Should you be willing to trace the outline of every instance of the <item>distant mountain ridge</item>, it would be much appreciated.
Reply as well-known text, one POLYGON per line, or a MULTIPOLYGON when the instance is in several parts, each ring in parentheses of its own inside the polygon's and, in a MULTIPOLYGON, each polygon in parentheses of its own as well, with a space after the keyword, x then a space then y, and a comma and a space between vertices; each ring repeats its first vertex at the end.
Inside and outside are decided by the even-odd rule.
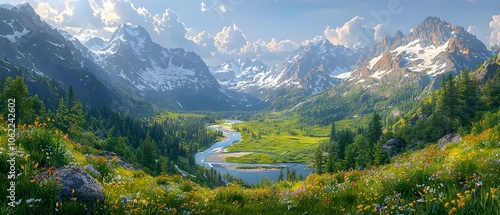
POLYGON ((170 49, 164 48, 152 41, 147 31, 141 26, 129 24, 124 24, 117 28, 108 42, 96 39, 87 41, 86 45, 92 47, 90 56, 107 72, 102 77, 109 76, 110 82, 116 86, 144 99, 160 107, 175 109, 193 110, 197 109, 206 110, 239 110, 258 109, 265 103, 251 96, 222 89, 200 56, 192 52, 187 52, 182 48, 170 49))
MULTIPOLYGON (((455 75, 466 69, 475 70, 492 57, 491 53, 481 41, 461 27, 452 25, 436 17, 428 17, 407 36, 398 31, 393 37, 386 37, 364 54, 364 60, 359 61, 355 69, 337 86, 325 91, 301 104, 301 107, 296 109, 305 117, 304 121, 325 124, 348 117, 355 117, 378 110, 391 110, 396 114, 403 114, 411 109, 413 104, 420 98, 425 98, 429 94, 440 87, 442 75, 450 74, 455 75), (321 116, 316 115, 321 112, 321 116)), ((488 68, 481 77, 491 77, 494 65, 484 64, 488 68)), ((488 78, 481 78, 483 84, 488 78)))
POLYGON ((225 62, 218 66, 209 68, 211 72, 223 88, 234 90, 251 94, 259 97, 258 89, 259 91, 258 85, 259 81, 267 74, 270 68, 262 62, 256 59, 240 58, 234 58, 230 60, 225 62))
POLYGON ((328 40, 324 40, 316 42, 312 42, 307 45, 303 45, 289 55, 285 61, 281 64, 273 67, 269 67, 257 60, 241 59, 239 58, 233 59, 211 69, 213 73, 223 87, 248 93, 267 100, 271 99, 273 92, 291 89, 303 91, 304 94, 313 95, 337 85, 340 81, 341 75, 352 70, 356 64, 356 62, 362 51, 359 51, 331 44, 328 40))
MULTIPOLYGON (((291 54, 281 65, 271 68, 267 71, 256 73, 251 81, 241 81, 232 79, 224 79, 224 86, 264 97, 281 88, 300 89, 314 95, 339 84, 342 78, 347 81, 348 88, 377 88, 377 85, 391 84, 396 86, 410 82, 419 81, 421 85, 427 85, 438 75, 451 72, 455 73, 467 68, 474 69, 490 57, 491 53, 482 42, 473 35, 467 32, 463 27, 455 26, 436 17, 428 17, 408 35, 404 35, 400 30, 393 36, 387 36, 374 46, 370 48, 353 50, 342 46, 333 45, 327 40, 320 41, 301 46, 291 54)), ((227 67, 226 63, 216 68, 227 67)), ((219 81, 224 77, 219 76, 219 81)))

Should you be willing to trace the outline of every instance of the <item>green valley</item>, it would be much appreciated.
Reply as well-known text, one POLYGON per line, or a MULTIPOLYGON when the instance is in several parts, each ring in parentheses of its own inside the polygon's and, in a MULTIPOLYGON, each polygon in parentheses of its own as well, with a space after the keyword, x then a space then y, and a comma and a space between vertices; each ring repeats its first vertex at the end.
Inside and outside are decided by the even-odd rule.
POLYGON ((500 28, 499 1, 441 1, 437 4, 423 1, 382 2, 376 1, 116 1, 49 1, 27 0, 18 5, 0 3, 0 215, 158 215, 282 215, 391 215, 430 214, 467 215, 471 214, 500 215, 500 28), (434 13, 452 20, 457 26, 438 17, 434 13), (472 19, 462 14, 481 14, 472 19))

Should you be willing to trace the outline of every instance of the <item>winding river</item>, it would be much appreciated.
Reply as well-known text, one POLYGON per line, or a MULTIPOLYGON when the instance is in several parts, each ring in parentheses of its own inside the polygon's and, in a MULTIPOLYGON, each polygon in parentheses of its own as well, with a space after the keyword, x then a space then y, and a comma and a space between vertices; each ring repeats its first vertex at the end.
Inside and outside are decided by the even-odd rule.
MULTIPOLYGON (((231 131, 229 127, 230 125, 242 122, 237 120, 226 120, 226 126, 218 125, 214 125, 207 127, 210 129, 221 130, 224 134, 225 138, 221 141, 215 143, 205 150, 195 154, 195 160, 198 165, 204 166, 207 168, 213 168, 218 171, 221 175, 227 173, 235 177, 238 177, 247 183, 252 184, 258 183, 262 177, 262 179, 268 177, 270 180, 277 181, 280 171, 279 169, 266 169, 262 168, 254 169, 238 169, 235 167, 260 167, 264 166, 277 167, 279 166, 284 167, 295 168, 297 176, 299 174, 305 177, 310 174, 314 169, 305 167, 309 164, 307 163, 286 163, 264 164, 251 164, 231 163, 225 162, 223 158, 227 156, 240 156, 249 153, 229 153, 225 151, 228 147, 241 141, 242 138, 240 133, 235 131, 231 131)), ((286 178, 286 169, 283 169, 283 173, 286 178)))

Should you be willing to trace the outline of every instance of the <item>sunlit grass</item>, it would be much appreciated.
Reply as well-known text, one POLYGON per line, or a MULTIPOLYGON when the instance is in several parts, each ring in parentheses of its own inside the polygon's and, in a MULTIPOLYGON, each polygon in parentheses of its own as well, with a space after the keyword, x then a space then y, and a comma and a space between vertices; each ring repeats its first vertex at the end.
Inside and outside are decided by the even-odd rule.
MULTIPOLYGON (((165 175, 154 177, 141 171, 126 169, 111 162, 109 177, 99 181, 105 189, 105 202, 96 204, 86 203, 78 201, 57 201, 56 196, 58 189, 56 180, 37 181, 32 178, 55 165, 67 164, 81 166, 98 163, 98 157, 85 155, 79 144, 73 142, 63 134, 42 126, 27 126, 20 134, 19 139, 26 140, 26 144, 41 143, 52 150, 56 146, 48 147, 60 140, 58 147, 65 149, 69 159, 48 162, 46 148, 35 149, 31 149, 30 156, 22 155, 19 159, 17 170, 24 173, 18 179, 18 199, 22 199, 14 211, 7 208, 3 199, 0 214, 181 214, 382 214, 500 214, 500 142, 498 126, 475 135, 466 135, 460 143, 448 145, 443 150, 435 145, 428 145, 422 150, 404 153, 394 158, 390 164, 361 171, 347 171, 320 175, 312 174, 303 181, 285 181, 255 188, 247 188, 237 185, 229 185, 213 189, 195 184, 179 175, 165 175)), ((0 128, 1 156, 1 167, 6 168, 6 131, 0 128)), ((264 153, 249 154, 259 160, 275 158, 264 153)), ((6 177, 0 177, 2 193, 6 190, 5 183, 6 177)))
POLYGON ((270 117, 264 120, 243 122, 235 125, 242 135, 242 141, 228 148, 229 152, 255 152, 252 154, 246 155, 236 158, 227 158, 230 162, 251 163, 269 163, 292 162, 311 162, 314 150, 320 142, 328 140, 329 128, 325 126, 308 126, 298 123, 298 117, 290 117, 286 118, 276 117, 270 117))

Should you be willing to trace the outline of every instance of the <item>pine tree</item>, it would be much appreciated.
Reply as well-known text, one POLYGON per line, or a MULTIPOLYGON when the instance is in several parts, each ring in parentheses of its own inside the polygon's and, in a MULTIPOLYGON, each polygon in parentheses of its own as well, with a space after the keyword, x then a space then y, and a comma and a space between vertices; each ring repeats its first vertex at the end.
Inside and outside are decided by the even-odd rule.
POLYGON ((383 149, 382 143, 379 141, 378 143, 374 145, 373 152, 373 164, 376 165, 380 165, 385 164, 389 162, 389 159, 386 153, 383 149))
POLYGON ((337 139, 337 134, 335 124, 335 122, 332 122, 331 126, 330 135, 330 142, 337 141, 338 137, 337 139))
POLYGON ((488 109, 492 109, 500 107, 500 69, 498 69, 493 78, 487 81, 482 90, 482 100, 487 107, 488 109))
POLYGON ((438 111, 444 114, 443 130, 447 133, 453 132, 457 129, 459 122, 459 109, 458 94, 456 85, 451 74, 446 77, 442 77, 442 84, 441 88, 439 92, 437 107, 437 111, 438 111))
POLYGON ((346 148, 344 157, 345 169, 353 168, 356 167, 356 160, 358 148, 356 146, 358 145, 353 144, 349 144, 346 148))
POLYGON ((140 151, 140 157, 138 156, 140 163, 151 170, 155 170, 156 164, 156 160, 158 157, 157 153, 156 144, 154 140, 151 137, 149 133, 148 132, 145 138, 145 139, 141 141, 138 151, 140 151))
POLYGON ((372 151, 370 145, 370 144, 366 138, 362 135, 356 135, 355 139, 353 144, 357 150, 355 158, 356 167, 358 168, 362 167, 366 167, 370 165, 372 160, 372 151))
POLYGON ((371 121, 369 122, 368 129, 367 139, 368 139, 370 146, 370 148, 378 142, 382 134, 382 123, 380 115, 375 111, 373 114, 371 121))
POLYGON ((342 158, 339 154, 339 147, 340 147, 339 143, 335 141, 330 143, 328 151, 328 157, 326 163, 326 167, 325 171, 329 173, 335 172, 335 171, 340 169, 337 167, 342 165, 339 165, 340 161, 343 159, 343 155, 342 158))
POLYGON ((316 174, 323 174, 323 166, 324 162, 323 153, 323 146, 320 144, 317 148, 314 155, 315 159, 315 163, 316 171, 315 169, 316 174))
POLYGON ((458 99, 460 111, 459 110, 461 122, 462 125, 469 125, 474 117, 476 113, 479 108, 480 102, 480 93, 479 89, 478 82, 474 77, 471 77, 469 69, 461 72, 458 79, 458 99))
POLYGON ((63 98, 60 98, 59 102, 59 106, 57 110, 56 109, 56 114, 55 118, 56 122, 58 128, 64 132, 68 132, 69 124, 67 120, 68 115, 69 111, 65 103, 63 98))
POLYGON ((7 77, 6 81, 5 86, 1 95, 2 102, 1 111, 5 111, 7 106, 7 101, 12 98, 15 102, 15 109, 14 107, 16 123, 18 124, 25 123, 31 123, 33 122, 26 122, 22 120, 21 116, 25 116, 26 112, 27 114, 31 108, 30 106, 25 104, 25 101, 28 96, 28 89, 24 82, 24 77, 17 77, 14 81, 11 77, 7 77))

